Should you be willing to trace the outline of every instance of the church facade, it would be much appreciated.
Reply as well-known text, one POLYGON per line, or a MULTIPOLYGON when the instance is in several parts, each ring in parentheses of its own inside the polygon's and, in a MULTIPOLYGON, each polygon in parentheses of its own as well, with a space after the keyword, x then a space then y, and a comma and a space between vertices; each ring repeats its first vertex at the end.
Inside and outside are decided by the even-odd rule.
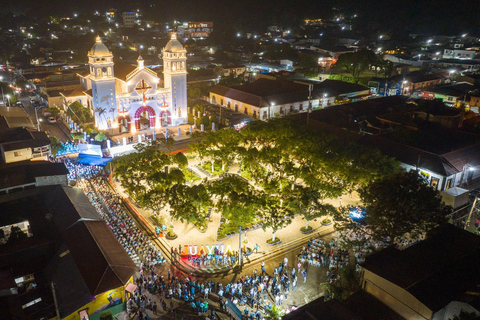
POLYGON ((140 55, 136 66, 120 62, 114 62, 112 54, 102 42, 100 37, 97 37, 96 42, 88 53, 89 71, 80 76, 81 87, 80 87, 64 97, 66 106, 77 100, 88 108, 95 118, 95 125, 99 130, 117 129, 121 132, 135 132, 143 129, 176 126, 188 122, 187 108, 186 59, 186 52, 174 33, 162 52, 164 71, 163 88, 159 77, 156 73, 144 65, 144 61, 140 55))

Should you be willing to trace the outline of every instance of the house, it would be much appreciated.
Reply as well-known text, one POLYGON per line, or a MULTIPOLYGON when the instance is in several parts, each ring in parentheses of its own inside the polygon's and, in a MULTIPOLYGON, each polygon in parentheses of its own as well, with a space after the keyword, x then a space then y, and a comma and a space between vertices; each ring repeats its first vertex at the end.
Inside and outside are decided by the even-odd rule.
POLYGON ((226 77, 232 76, 236 78, 237 77, 241 75, 244 75, 246 71, 246 67, 243 65, 235 65, 231 66, 225 66, 221 67, 219 66, 214 68, 214 72, 217 76, 226 77))
POLYGON ((368 85, 373 94, 376 94, 381 96, 402 95, 412 95, 415 91, 436 86, 442 83, 444 76, 440 74, 422 74, 417 72, 413 72, 406 75, 398 75, 387 78, 374 77, 370 79, 368 85))
POLYGON ((266 120, 272 117, 298 112, 305 112, 311 102, 313 109, 319 106, 319 96, 313 95, 309 98, 309 86, 303 83, 284 80, 275 80, 260 78, 252 83, 232 88, 221 85, 216 85, 209 90, 209 95, 211 103, 220 105, 260 120, 266 120))
POLYGON ((132 277, 137 268, 106 223, 91 204, 81 189, 57 185, 48 185, 12 193, 0 195, 0 228, 7 237, 0 240, 0 307, 3 319, 52 319, 58 316, 62 319, 98 319, 100 312, 107 309, 114 314, 123 311, 127 286, 132 283, 132 277), (15 228, 20 236, 10 239, 10 235, 15 228))
MULTIPOLYGON (((415 91, 436 86, 442 83, 443 79, 445 78, 443 75, 435 73, 429 74, 417 74, 411 73, 408 75, 404 76, 402 81, 403 87, 403 94, 411 94, 415 91)), ((396 76, 398 80, 403 76, 396 76)))
POLYGON ((0 106, 0 132, 7 129, 21 128, 25 128, 34 129, 36 128, 32 122, 30 118, 23 108, 14 107, 10 107, 0 106))
POLYGON ((362 268, 362 289, 380 301, 386 306, 406 319, 432 319, 437 320, 450 319, 462 310, 479 314, 478 307, 478 279, 472 275, 476 274, 480 267, 480 238, 474 234, 449 224, 435 229, 433 234, 426 239, 402 250, 392 246, 366 257, 365 262, 361 264, 362 268))
POLYGON ((31 161, 27 162, 17 162, 0 166, 0 195, 47 185, 58 185, 67 186, 68 181, 67 179, 68 171, 63 163, 54 163, 47 161, 31 161))
POLYGON ((51 154, 50 144, 51 142, 45 132, 39 132, 31 129, 21 128, 14 128, 1 131, 0 136, 0 152, 2 159, 1 158, 2 163, 9 163, 28 160, 48 160, 48 158, 51 154))
MULTIPOLYGON (((416 170, 426 183, 440 191, 446 190, 455 186, 471 185, 473 180, 480 178, 480 170, 476 170, 480 165, 480 144, 476 136, 467 132, 458 130, 463 120, 463 111, 459 109, 431 107, 425 107, 412 103, 405 103, 405 98, 398 96, 387 97, 328 107, 312 111, 309 117, 310 126, 337 136, 341 139, 352 140, 359 144, 372 149, 377 149, 387 156, 397 159, 407 171, 416 170)), ((296 116, 302 124, 306 125, 306 115, 301 114, 296 116)))
MULTIPOLYGON (((422 94, 422 98, 431 100, 432 99, 440 99, 447 105, 452 107, 458 105, 462 100, 465 101, 467 93, 456 85, 449 85, 445 86, 439 86, 427 89, 424 90, 422 94)), ((469 86, 473 88, 470 84, 469 86)))
POLYGON ((445 59, 456 59, 469 60, 473 60, 475 56, 476 52, 472 50, 466 50, 456 49, 446 48, 444 50, 442 58, 445 59))
POLYGON ((219 85, 215 86, 210 89, 210 99, 211 103, 221 105, 261 120, 266 120, 272 117, 283 116, 293 113, 306 112, 308 108, 314 109, 331 105, 336 102, 347 101, 354 101, 368 97, 370 93, 368 88, 360 85, 334 80, 325 80, 321 82, 304 79, 295 81, 291 81, 284 79, 280 79, 260 78, 252 83, 245 85, 231 88, 219 85))

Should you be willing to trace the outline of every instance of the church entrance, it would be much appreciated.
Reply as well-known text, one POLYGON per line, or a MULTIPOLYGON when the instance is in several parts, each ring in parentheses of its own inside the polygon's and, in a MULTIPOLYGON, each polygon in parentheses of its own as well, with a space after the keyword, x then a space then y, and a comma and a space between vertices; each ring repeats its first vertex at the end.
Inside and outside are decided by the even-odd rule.
POLYGON ((118 120, 119 124, 119 128, 121 133, 130 132, 131 118, 128 114, 127 116, 119 117, 118 120))
POLYGON ((154 128, 155 126, 155 112, 152 107, 148 106, 142 106, 136 110, 135 115, 134 122, 135 120, 135 128, 138 130, 150 128, 154 128))
POLYGON ((165 127, 171 125, 171 115, 169 111, 167 110, 163 111, 162 111, 160 115, 160 122, 162 127, 165 127))

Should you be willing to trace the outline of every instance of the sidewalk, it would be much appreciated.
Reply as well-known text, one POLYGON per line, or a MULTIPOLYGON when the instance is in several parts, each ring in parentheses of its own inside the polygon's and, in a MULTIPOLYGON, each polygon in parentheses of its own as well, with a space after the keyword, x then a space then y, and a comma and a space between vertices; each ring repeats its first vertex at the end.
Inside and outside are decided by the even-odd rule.
MULTIPOLYGON (((265 231, 261 228, 254 230, 242 232, 241 245, 253 248, 257 243, 260 247, 258 253, 252 253, 247 260, 256 260, 273 251, 287 247, 306 237, 310 237, 329 230, 333 230, 333 225, 327 226, 323 226, 321 222, 322 218, 309 222, 309 226, 313 228, 312 232, 306 235, 300 232, 300 228, 305 226, 306 222, 301 216, 295 216, 289 226, 276 232, 276 236, 283 242, 277 245, 271 246, 265 242, 272 238, 272 229, 268 227, 265 231)), ((184 246, 197 245, 200 251, 200 246, 211 245, 224 245, 224 250, 238 251, 239 247, 239 233, 223 240, 217 240, 217 231, 220 225, 221 213, 213 209, 211 215, 211 222, 207 223, 207 228, 203 233, 192 224, 171 219, 169 214, 165 212, 160 213, 166 218, 166 225, 173 224, 173 231, 179 236, 173 240, 164 240, 171 248, 183 248, 184 246)), ((358 205, 358 199, 349 195, 345 195, 341 198, 337 199, 330 199, 326 202, 330 203, 335 206, 344 205, 358 205)), ((151 218, 153 214, 151 210, 135 206, 135 208, 147 222, 153 225, 151 218)), ((129 198, 122 186, 117 182, 113 181, 119 194, 125 198, 129 198)), ((211 272, 217 271, 217 268, 211 268, 205 267, 204 271, 211 272)), ((196 271, 200 268, 195 267, 196 271)))

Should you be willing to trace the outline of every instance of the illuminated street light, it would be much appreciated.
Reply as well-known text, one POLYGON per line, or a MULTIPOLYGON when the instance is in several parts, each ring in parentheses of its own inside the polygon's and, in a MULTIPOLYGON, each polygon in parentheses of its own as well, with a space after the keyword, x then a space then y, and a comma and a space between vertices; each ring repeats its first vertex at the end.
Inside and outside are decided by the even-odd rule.
POLYGON ((237 37, 240 37, 242 35, 239 33, 237 33, 237 37))

